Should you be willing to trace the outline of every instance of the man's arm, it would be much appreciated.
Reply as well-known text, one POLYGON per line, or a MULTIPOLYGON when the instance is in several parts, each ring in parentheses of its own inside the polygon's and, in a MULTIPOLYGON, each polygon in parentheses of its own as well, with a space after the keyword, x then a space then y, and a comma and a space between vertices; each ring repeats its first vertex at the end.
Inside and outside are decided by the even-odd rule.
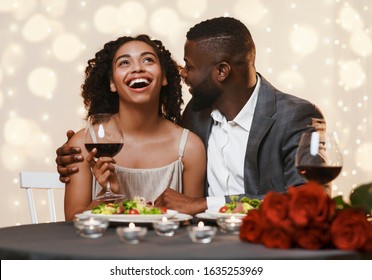
POLYGON ((69 164, 79 162, 83 162, 84 158, 81 154, 81 147, 69 147, 67 144, 68 142, 75 133, 74 131, 68 130, 66 134, 67 138, 68 138, 66 142, 60 147, 56 151, 57 156, 55 161, 57 165, 57 170, 60 175, 59 179, 61 182, 66 183, 70 182, 69 176, 79 171, 78 167, 73 166, 65 167, 69 164))
POLYGON ((157 207, 166 207, 164 208, 175 210, 182 213, 193 215, 203 212, 207 209, 207 205, 206 198, 194 198, 187 196, 172 189, 168 188, 155 200, 154 205, 157 207))

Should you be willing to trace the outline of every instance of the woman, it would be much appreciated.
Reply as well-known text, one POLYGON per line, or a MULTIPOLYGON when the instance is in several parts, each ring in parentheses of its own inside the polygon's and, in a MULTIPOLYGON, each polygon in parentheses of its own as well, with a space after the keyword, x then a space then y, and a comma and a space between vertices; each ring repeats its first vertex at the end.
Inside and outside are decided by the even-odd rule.
MULTIPOLYGON (((96 53, 95 58, 88 61, 88 65, 85 72, 86 78, 82 88, 82 95, 88 115, 108 112, 115 113, 118 121, 125 136, 125 143, 121 151, 115 156, 115 160, 105 157, 94 159, 95 149, 89 154, 83 149, 83 154, 86 159, 78 165, 80 171, 70 177, 70 182, 66 184, 65 197, 65 220, 72 220, 75 214, 80 213, 91 208, 100 202, 92 201, 92 172, 101 186, 106 186, 108 179, 114 192, 135 190, 134 195, 141 187, 141 191, 149 195, 146 200, 154 201, 166 188, 170 187, 187 195, 196 198, 204 196, 204 186, 206 163, 205 147, 199 137, 177 125, 181 117, 182 95, 178 68, 169 51, 165 49, 160 41, 150 39, 146 34, 135 37, 122 37, 106 44, 102 50, 96 53), (170 179, 158 174, 159 170, 171 172, 170 179)), ((69 146, 77 146, 84 147, 84 131, 80 130, 69 142, 69 146)))

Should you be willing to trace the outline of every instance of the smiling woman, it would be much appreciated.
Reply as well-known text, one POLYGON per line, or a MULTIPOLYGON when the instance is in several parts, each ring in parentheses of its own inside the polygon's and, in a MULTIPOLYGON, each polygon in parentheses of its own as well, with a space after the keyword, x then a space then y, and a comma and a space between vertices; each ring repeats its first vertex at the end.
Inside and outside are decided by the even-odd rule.
MULTIPOLYGON (((176 125, 180 120, 180 116, 182 100, 179 74, 177 65, 173 60, 169 51, 165 49, 160 41, 150 39, 146 34, 135 37, 121 37, 105 44, 103 49, 97 53, 94 58, 88 61, 88 65, 85 71, 86 78, 82 87, 82 95, 87 112, 87 117, 99 113, 114 113, 117 121, 124 134, 124 146, 115 157, 103 157, 95 158, 98 154, 96 148, 89 152, 83 149, 82 153, 86 160, 77 164, 79 172, 70 177, 70 182, 66 184, 65 201, 65 214, 66 220, 71 220, 77 214, 90 209, 101 202, 97 200, 92 200, 92 183, 96 180, 103 187, 110 183, 112 192, 125 194, 127 200, 139 196, 143 197, 147 201, 154 202, 159 195, 168 188, 181 192, 191 197, 199 198, 204 196, 204 181, 206 162, 204 146, 201 140, 193 133, 176 125), (92 172, 95 178, 93 181, 92 172)), ((71 139, 68 144, 72 146, 84 146, 84 131, 80 130, 71 139)))

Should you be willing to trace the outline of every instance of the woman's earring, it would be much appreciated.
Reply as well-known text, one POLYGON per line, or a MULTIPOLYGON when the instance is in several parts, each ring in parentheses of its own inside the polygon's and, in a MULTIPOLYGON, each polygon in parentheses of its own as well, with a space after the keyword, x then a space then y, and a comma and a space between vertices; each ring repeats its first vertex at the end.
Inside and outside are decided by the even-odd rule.
POLYGON ((116 88, 114 84, 110 84, 110 88, 111 92, 116 92, 116 88))

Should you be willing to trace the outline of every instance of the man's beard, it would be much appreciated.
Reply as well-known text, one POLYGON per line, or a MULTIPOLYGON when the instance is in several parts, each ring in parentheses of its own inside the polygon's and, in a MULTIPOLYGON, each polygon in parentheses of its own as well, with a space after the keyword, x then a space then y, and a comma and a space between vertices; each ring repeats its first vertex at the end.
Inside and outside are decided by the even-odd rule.
POLYGON ((217 99, 221 96, 222 92, 216 85, 211 78, 207 77, 205 79, 196 86, 192 88, 192 97, 193 102, 192 105, 192 109, 195 111, 199 111, 212 107, 215 103, 217 99))

